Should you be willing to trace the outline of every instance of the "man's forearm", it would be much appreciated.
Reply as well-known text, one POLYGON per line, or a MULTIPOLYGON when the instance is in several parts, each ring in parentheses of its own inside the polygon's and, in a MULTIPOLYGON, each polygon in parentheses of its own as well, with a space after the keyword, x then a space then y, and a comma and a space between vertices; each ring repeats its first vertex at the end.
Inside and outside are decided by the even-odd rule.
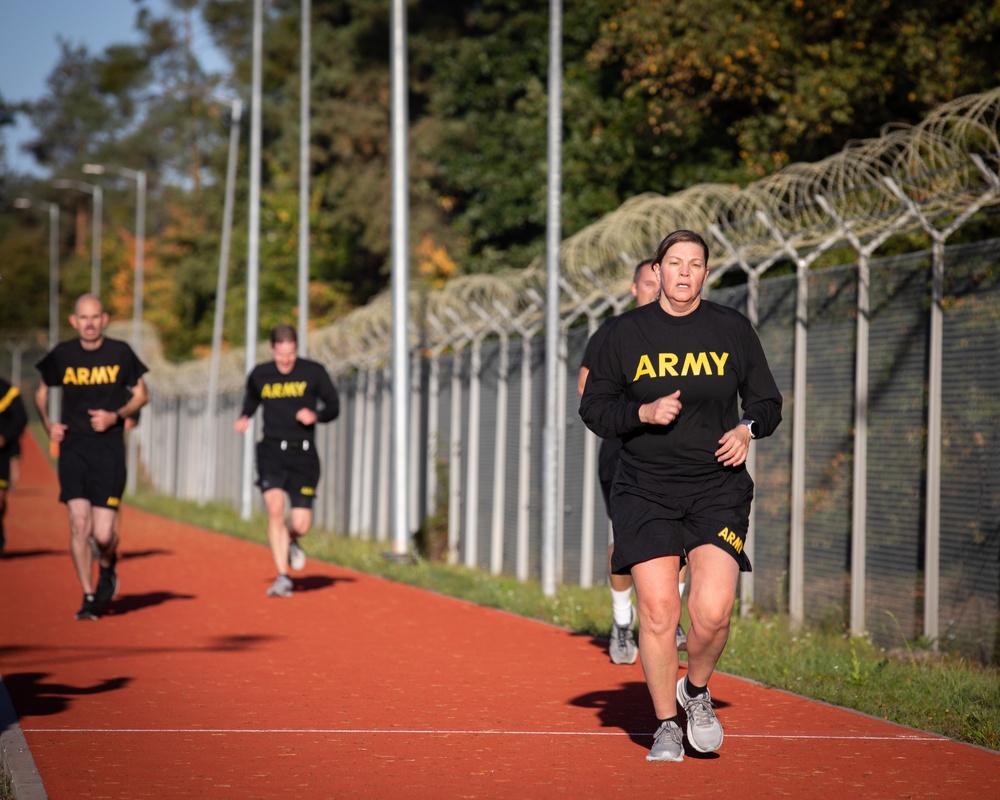
POLYGON ((48 388, 45 384, 41 384, 34 394, 34 402, 36 410, 45 429, 48 432, 50 421, 47 414, 48 394, 48 388))
POLYGON ((127 403, 118 409, 111 409, 122 419, 133 416, 139 412, 143 406, 147 404, 149 399, 148 392, 145 387, 144 383, 141 381, 132 388, 132 395, 127 403))

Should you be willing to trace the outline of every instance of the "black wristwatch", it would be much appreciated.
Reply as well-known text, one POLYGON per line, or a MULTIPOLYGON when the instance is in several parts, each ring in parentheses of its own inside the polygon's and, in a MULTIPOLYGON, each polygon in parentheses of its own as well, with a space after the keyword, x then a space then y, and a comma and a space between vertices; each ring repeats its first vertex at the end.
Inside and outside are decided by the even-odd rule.
POLYGON ((756 424, 754 420, 747 418, 743 418, 738 424, 742 425, 746 425, 750 431, 751 439, 756 439, 756 434, 754 428, 755 424, 756 424))

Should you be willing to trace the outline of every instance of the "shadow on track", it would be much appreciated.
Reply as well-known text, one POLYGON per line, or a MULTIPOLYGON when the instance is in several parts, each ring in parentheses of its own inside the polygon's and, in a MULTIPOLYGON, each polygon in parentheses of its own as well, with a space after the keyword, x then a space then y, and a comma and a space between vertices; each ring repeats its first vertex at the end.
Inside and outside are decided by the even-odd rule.
POLYGON ((334 586, 338 583, 351 583, 355 582, 353 578, 336 578, 328 576, 310 575, 299 577, 293 577, 294 592, 307 592, 319 590, 334 586))
POLYGON ((45 683, 49 673, 37 672, 23 672, 4 675, 3 682, 11 696, 17 699, 17 712, 22 721, 27 717, 49 716, 62 713, 72 704, 74 698, 120 690, 128 685, 132 679, 128 677, 118 677, 104 680, 91 686, 79 687, 61 683, 45 683))
POLYGON ((182 594, 166 591, 155 591, 142 594, 128 594, 119 596, 116 600, 112 601, 105 613, 106 616, 120 616, 160 605, 177 600, 191 600, 196 599, 197 595, 182 594))

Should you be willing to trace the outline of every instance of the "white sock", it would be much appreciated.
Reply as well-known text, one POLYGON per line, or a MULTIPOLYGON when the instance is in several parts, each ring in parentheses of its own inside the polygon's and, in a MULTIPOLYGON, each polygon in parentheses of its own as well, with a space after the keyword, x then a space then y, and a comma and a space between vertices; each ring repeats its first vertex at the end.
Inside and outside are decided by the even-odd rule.
POLYGON ((682 599, 683 597, 686 586, 686 582, 679 582, 678 586, 679 588, 679 594, 682 599))
POLYGON ((616 624, 621 627, 625 627, 632 624, 632 611, 631 590, 618 591, 612 588, 611 590, 613 609, 613 617, 616 624))

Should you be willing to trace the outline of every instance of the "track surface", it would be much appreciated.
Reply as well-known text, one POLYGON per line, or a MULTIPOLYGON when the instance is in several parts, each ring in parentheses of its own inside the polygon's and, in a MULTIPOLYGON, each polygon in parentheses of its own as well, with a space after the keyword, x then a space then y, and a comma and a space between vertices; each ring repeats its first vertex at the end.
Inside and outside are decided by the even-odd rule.
POLYGON ((124 513, 120 593, 107 616, 94 623, 73 620, 81 598, 68 555, 68 525, 53 472, 34 441, 25 436, 20 483, 9 499, 7 556, 0 561, 0 672, 49 798, 547 798, 557 797, 788 798, 1000 798, 1000 754, 913 730, 724 675, 714 676, 711 688, 727 738, 717 755, 688 755, 681 764, 649 764, 644 759, 655 723, 640 667, 611 665, 604 641, 312 560, 295 578, 297 594, 288 600, 267 598, 271 560, 263 547, 127 508, 124 513))

